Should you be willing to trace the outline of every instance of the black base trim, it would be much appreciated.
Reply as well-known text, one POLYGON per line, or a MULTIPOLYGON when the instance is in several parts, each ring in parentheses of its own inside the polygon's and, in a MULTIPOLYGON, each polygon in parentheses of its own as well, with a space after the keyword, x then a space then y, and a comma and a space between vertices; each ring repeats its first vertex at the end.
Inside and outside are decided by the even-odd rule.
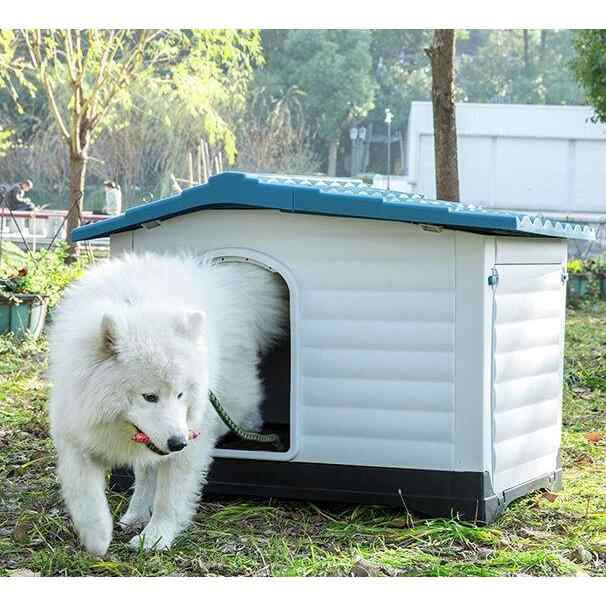
POLYGON ((552 488, 560 481, 560 471, 514 488, 498 496, 494 494, 488 473, 385 468, 310 463, 263 461, 217 458, 212 466, 204 492, 212 496, 233 495, 388 505, 400 508, 405 506, 409 511, 432 517, 445 517, 458 516, 462 519, 491 523, 514 500, 540 488, 552 488))
MULTIPOLYGON (((388 468, 309 463, 216 458, 209 473, 204 495, 219 497, 228 495, 302 500, 385 505, 407 510, 428 517, 458 517, 464 520, 491 523, 513 501, 541 488, 558 489, 561 485, 561 469, 505 491, 498 495, 494 493, 488 473, 388 468)), ((110 485, 113 490, 126 491, 132 485, 133 475, 129 470, 119 469, 112 473, 110 485)))

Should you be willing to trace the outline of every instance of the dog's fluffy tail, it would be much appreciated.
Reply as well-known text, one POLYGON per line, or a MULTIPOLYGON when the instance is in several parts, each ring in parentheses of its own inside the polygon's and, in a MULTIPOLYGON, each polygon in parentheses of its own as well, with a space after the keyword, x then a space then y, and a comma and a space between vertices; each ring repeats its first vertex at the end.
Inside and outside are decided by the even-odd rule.
POLYGON ((241 318, 249 328, 260 352, 264 352, 287 333, 288 323, 289 293, 285 282, 279 275, 251 263, 241 262, 214 264, 209 270, 216 288, 210 289, 210 293, 220 293, 222 301, 214 301, 216 308, 223 318, 222 326, 243 326, 237 319, 241 318), (240 316, 245 309, 246 320, 240 316))

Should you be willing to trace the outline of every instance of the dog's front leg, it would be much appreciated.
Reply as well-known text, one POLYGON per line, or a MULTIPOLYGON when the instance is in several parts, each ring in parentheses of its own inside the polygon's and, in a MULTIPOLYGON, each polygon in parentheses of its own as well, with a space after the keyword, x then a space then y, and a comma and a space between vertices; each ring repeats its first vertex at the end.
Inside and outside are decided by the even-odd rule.
POLYGON ((151 466, 134 465, 135 483, 134 492, 132 496, 127 510, 120 520, 119 524, 124 528, 141 528, 148 523, 151 517, 156 486, 156 468, 151 466))
POLYGON ((58 462, 57 471, 60 481, 65 502, 77 532, 85 548, 92 554, 101 556, 106 553, 112 538, 112 519, 105 493, 105 469, 90 458, 88 454, 84 453, 70 445, 62 445, 58 450, 58 462))
POLYGON ((195 444, 191 444, 185 450, 166 461, 162 461, 158 467, 156 487, 152 516, 149 522, 140 535, 134 537, 129 544, 137 550, 141 545, 146 549, 168 549, 177 535, 188 526, 197 507, 200 489, 211 461, 210 448, 195 444))

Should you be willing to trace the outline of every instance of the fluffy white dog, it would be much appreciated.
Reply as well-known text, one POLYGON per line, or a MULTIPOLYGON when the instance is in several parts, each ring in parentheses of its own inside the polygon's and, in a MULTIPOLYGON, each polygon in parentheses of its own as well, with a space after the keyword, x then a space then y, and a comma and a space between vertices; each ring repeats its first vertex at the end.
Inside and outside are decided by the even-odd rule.
POLYGON ((95 267, 69 289, 57 311, 50 335, 50 375, 53 386, 50 402, 51 432, 58 455, 58 473, 65 501, 83 545, 93 554, 105 555, 112 537, 112 520, 105 494, 105 471, 114 466, 134 466, 135 488, 128 509, 119 522, 123 527, 144 529, 130 541, 133 547, 166 548, 190 522, 211 461, 211 450, 226 428, 208 402, 208 388, 212 388, 235 422, 249 428, 259 428, 262 387, 258 374, 258 355, 282 333, 287 300, 281 281, 265 269, 246 263, 203 264, 193 257, 146 255, 125 257, 95 267))

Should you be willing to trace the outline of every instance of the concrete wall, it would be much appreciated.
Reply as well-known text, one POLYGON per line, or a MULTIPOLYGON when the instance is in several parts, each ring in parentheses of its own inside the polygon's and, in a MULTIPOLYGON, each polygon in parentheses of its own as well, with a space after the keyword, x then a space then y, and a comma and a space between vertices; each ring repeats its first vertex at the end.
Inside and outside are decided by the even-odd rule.
MULTIPOLYGON (((590 122, 593 113, 591 107, 482 104, 457 104, 457 125, 459 141, 459 170, 462 201, 487 207, 543 213, 582 220, 599 222, 606 219, 606 125, 590 122)), ((431 198, 435 197, 433 130, 431 102, 413 102, 409 122, 407 175, 413 190, 431 198)))

